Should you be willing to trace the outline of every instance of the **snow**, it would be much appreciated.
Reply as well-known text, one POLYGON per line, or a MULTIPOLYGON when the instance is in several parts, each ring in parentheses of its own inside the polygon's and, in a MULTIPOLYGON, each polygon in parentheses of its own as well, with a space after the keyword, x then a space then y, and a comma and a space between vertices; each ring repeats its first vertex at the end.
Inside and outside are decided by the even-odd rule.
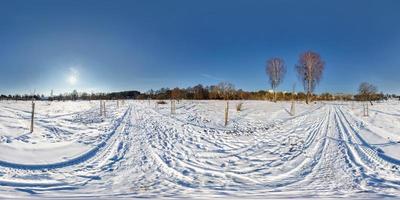
POLYGON ((176 114, 171 114, 170 104, 156 106, 155 101, 119 101, 106 101, 106 116, 100 116, 100 101, 36 102, 35 131, 30 133, 31 102, 0 101, 0 198, 126 198, 141 197, 210 198, 335 198, 339 197, 360 198, 400 197, 400 102, 394 100, 377 103, 370 107, 370 117, 363 117, 362 104, 357 102, 319 102, 308 105, 296 101, 296 116, 290 116, 291 102, 229 101, 229 124, 224 126, 225 101, 181 101, 176 104, 176 114), (243 102, 243 110, 239 112, 234 108, 238 102, 243 102))

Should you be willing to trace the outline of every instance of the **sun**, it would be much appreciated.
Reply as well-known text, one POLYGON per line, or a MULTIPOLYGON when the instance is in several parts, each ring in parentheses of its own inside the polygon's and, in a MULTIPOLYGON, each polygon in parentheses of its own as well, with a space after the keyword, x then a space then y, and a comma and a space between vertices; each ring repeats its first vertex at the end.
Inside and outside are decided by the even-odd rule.
POLYGON ((76 84, 77 84, 79 75, 78 71, 74 68, 71 67, 69 70, 69 73, 67 79, 68 84, 70 84, 72 86, 76 84))
POLYGON ((76 76, 75 75, 71 75, 67 78, 69 79, 67 80, 70 85, 75 85, 77 82, 78 81, 76 76))

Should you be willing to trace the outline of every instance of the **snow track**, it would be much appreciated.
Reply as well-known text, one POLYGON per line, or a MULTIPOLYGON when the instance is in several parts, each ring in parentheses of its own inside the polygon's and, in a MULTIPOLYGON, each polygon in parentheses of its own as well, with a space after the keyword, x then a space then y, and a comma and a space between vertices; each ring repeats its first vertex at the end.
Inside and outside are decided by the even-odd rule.
POLYGON ((36 165, 32 164, 31 165, 25 164, 12 163, 5 161, 1 161, 0 159, 0 166, 4 167, 21 169, 28 170, 42 170, 49 169, 60 168, 72 165, 75 165, 86 161, 90 159, 95 156, 98 152, 107 147, 108 144, 113 142, 109 142, 109 140, 114 136, 115 138, 115 133, 119 131, 120 128, 121 130, 121 122, 126 116, 130 111, 130 107, 119 120, 118 118, 115 123, 116 123, 109 133, 107 133, 105 139, 95 146, 82 154, 76 157, 62 162, 43 164, 36 165))
MULTIPOLYGON (((206 198, 226 196, 235 197, 270 197, 274 198, 295 197, 381 197, 400 195, 400 181, 399 160, 365 139, 364 134, 375 130, 370 123, 366 129, 365 122, 355 116, 344 104, 322 104, 310 106, 300 105, 300 114, 293 118, 281 109, 290 105, 270 103, 271 111, 260 111, 265 102, 245 102, 249 107, 240 113, 231 111, 231 122, 226 128, 218 121, 221 115, 215 110, 223 110, 224 102, 182 102, 177 105, 177 114, 172 116, 168 112, 168 105, 156 108, 147 102, 133 101, 120 108, 110 107, 109 119, 98 119, 96 107, 87 106, 84 112, 73 111, 71 115, 59 113, 52 122, 46 118, 46 114, 39 115, 43 120, 38 123, 40 127, 55 123, 61 124, 69 122, 71 127, 79 128, 78 124, 85 123, 84 127, 97 127, 100 133, 85 136, 86 132, 79 135, 68 136, 70 141, 77 141, 89 147, 75 157, 69 157, 63 161, 43 164, 31 164, 11 163, 0 159, 0 196, 51 197, 104 198, 123 197, 199 197, 206 198)), ((7 105, 0 107, 4 120, 6 116, 24 118, 24 109, 15 109, 7 105)))

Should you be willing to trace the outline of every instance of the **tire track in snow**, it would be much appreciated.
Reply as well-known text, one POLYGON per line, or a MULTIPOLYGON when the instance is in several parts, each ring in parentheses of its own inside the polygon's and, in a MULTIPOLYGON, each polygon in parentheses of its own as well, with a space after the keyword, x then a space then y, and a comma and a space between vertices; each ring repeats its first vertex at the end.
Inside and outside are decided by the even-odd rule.
POLYGON ((86 185, 92 181, 100 180, 103 175, 108 172, 107 168, 111 168, 113 164, 119 162, 126 152, 127 148, 122 148, 121 141, 121 135, 126 134, 128 130, 129 125, 127 122, 131 115, 131 107, 129 106, 123 114, 123 115, 116 120, 113 126, 105 139, 94 147, 90 152, 81 156, 87 156, 83 159, 74 159, 70 160, 70 165, 61 165, 59 162, 54 165, 47 165, 42 168, 37 168, 30 166, 27 168, 5 168, 9 173, 20 174, 22 176, 8 177, 4 177, 0 178, 0 185, 12 187, 15 187, 24 191, 30 191, 34 193, 48 193, 54 190, 76 190, 86 186, 86 185), (29 177, 38 177, 33 180, 29 177))
MULTIPOLYGON (((284 175, 274 177, 264 178, 269 174, 266 170, 272 166, 250 171, 245 175, 243 172, 244 167, 240 165, 234 166, 239 169, 230 168, 228 171, 225 169, 221 169, 221 165, 214 164, 209 162, 217 159, 234 158, 240 162, 243 162, 246 156, 252 155, 240 156, 242 154, 248 153, 251 148, 255 151, 263 150, 255 144, 253 146, 236 149, 225 149, 220 152, 213 152, 211 157, 199 157, 195 155, 199 153, 192 150, 198 150, 202 153, 202 148, 192 144, 193 138, 203 145, 220 148, 222 144, 231 142, 233 141, 223 141, 219 144, 206 139, 212 136, 204 133, 201 128, 172 120, 171 122, 162 115, 161 118, 164 125, 159 125, 158 122, 150 121, 144 122, 147 124, 152 124, 151 129, 153 139, 149 139, 150 145, 163 155, 161 160, 157 159, 157 162, 167 162, 168 170, 172 168, 175 171, 170 175, 189 182, 185 185, 196 185, 193 187, 205 187, 200 183, 192 183, 186 178, 182 178, 182 174, 189 174, 197 180, 208 181, 212 176, 216 191, 218 188, 223 189, 218 185, 218 181, 224 182, 235 179, 240 182, 232 182, 230 187, 225 188, 227 191, 231 187, 241 187, 258 188, 265 187, 269 184, 270 187, 283 186, 297 181, 303 179, 301 175, 307 174, 306 170, 310 170, 318 161, 318 152, 321 148, 317 146, 324 145, 324 141, 320 142, 316 142, 313 149, 309 151, 309 155, 315 155, 313 159, 308 159, 300 164, 296 165, 295 169, 290 170, 284 175), (179 145, 167 143, 174 137, 174 132, 179 133, 181 142, 179 145), (177 130, 172 129, 164 130, 163 126, 168 127, 177 127, 177 130), (184 152, 192 154, 186 155, 182 158, 181 154, 176 152, 184 152), (178 174, 176 174, 175 168, 178 168, 178 174), (185 157, 193 158, 188 161, 185 157), (214 157, 219 154, 223 156, 214 157), (190 150, 186 148, 194 147, 190 150), (210 161, 201 161, 206 159, 210 161), (279 183, 278 179, 283 181, 279 183), (168 135, 165 134, 173 132, 168 135), (294 177, 301 177, 297 179, 294 177)), ((325 115, 325 120, 319 120, 322 118, 316 117, 318 123, 310 128, 306 138, 307 144, 302 150, 308 149, 316 138, 322 138, 324 133, 323 129, 327 126, 329 115, 325 115)), ((295 124, 303 125, 303 122, 300 121, 295 124)), ((213 183, 209 182, 208 183, 212 189, 213 183)), ((219 133, 218 138, 224 135, 219 133)), ((290 125, 293 121, 286 123, 290 125)), ((295 156, 291 159, 295 159, 298 156, 295 156)), ((282 133, 287 130, 281 130, 282 133)), ((302 120, 306 120, 305 116, 302 120)), ((272 135, 265 135, 269 137, 272 135)))
MULTIPOLYGON (((201 127, 173 119, 169 116, 155 113, 152 109, 135 102, 125 114, 113 136, 107 140, 105 146, 94 156, 83 162, 61 168, 27 171, 30 173, 47 174, 55 184, 45 184, 45 178, 39 178, 44 184, 31 185, 27 182, 19 182, 23 185, 3 185, 14 189, 57 197, 53 190, 62 190, 65 195, 78 198, 149 197, 184 197, 199 194, 209 197, 221 195, 228 195, 235 197, 257 195, 272 191, 271 195, 290 192, 309 196, 309 194, 332 196, 355 196, 359 192, 376 192, 382 188, 382 194, 398 194, 398 183, 390 179, 397 179, 396 174, 389 170, 381 169, 385 160, 378 155, 362 149, 361 141, 356 141, 359 135, 357 128, 352 123, 351 117, 337 105, 327 105, 313 112, 308 112, 306 115, 282 122, 267 130, 261 129, 248 136, 230 134, 224 130, 201 127), (292 144, 287 140, 291 136, 292 144)), ((15 171, 20 169, 9 168, 15 171)))
POLYGON ((360 179, 356 174, 358 174, 353 167, 354 166, 348 156, 346 148, 341 140, 341 133, 338 129, 337 119, 338 115, 336 109, 336 104, 329 107, 331 111, 326 134, 324 139, 326 143, 321 154, 321 157, 319 162, 307 178, 292 186, 290 186, 290 190, 299 190, 300 188, 305 192, 313 192, 323 196, 335 195, 345 195, 350 192, 351 193, 355 191, 360 191, 359 185, 360 179))
POLYGON ((345 115, 342 108, 337 108, 338 117, 337 118, 338 127, 345 145, 346 145, 349 159, 353 164, 355 166, 357 166, 355 170, 357 171, 362 180, 360 183, 361 188, 367 191, 378 193, 387 190, 390 192, 397 191, 395 194, 399 194, 400 185, 400 181, 399 171, 392 168, 394 163, 389 162, 381 157, 380 156, 377 150, 364 141, 354 126, 345 115))
POLYGON ((0 160, 0 166, 4 167, 20 169, 25 170, 37 170, 50 169, 66 167, 71 165, 75 165, 86 161, 93 157, 106 146, 108 141, 114 136, 115 136, 117 131, 120 127, 122 123, 121 123, 125 118, 131 109, 129 107, 126 112, 123 115, 123 116, 116 120, 116 122, 113 126, 113 127, 110 132, 106 134, 106 138, 94 147, 88 151, 77 157, 61 162, 54 163, 48 164, 40 164, 36 165, 32 164, 33 165, 14 163, 0 160))

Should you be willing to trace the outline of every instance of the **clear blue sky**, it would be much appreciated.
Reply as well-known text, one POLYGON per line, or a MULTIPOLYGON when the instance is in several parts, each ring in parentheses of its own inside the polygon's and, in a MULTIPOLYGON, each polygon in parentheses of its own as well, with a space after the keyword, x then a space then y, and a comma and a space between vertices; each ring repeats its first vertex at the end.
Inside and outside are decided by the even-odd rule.
POLYGON ((56 94, 78 88, 78 91, 116 91, 133 89, 143 91, 153 88, 168 87, 188 87, 199 83, 207 85, 225 81, 232 82, 238 88, 249 90, 269 89, 265 69, 265 60, 271 57, 278 56, 285 60, 288 72, 283 83, 278 89, 290 90, 293 83, 297 82, 297 89, 302 89, 295 73, 294 67, 300 53, 306 50, 318 51, 326 63, 325 76, 315 92, 356 92, 359 82, 368 81, 377 85, 380 91, 387 93, 400 93, 400 0, 332 0, 328 1, 292 0, 203 0, 199 1, 149 0, 138 1, 62 0, 49 1, 35 0, 0 0, 0 93, 28 93, 34 90, 48 95, 53 88, 56 94))

